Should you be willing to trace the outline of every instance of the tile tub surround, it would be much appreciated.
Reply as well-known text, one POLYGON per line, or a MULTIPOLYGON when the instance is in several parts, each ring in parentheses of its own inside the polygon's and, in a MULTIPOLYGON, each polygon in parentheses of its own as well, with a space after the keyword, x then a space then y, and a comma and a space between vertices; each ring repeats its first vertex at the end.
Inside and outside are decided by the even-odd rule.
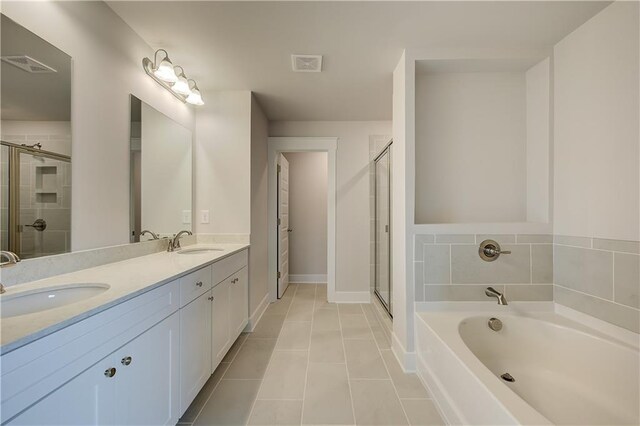
POLYGON ((433 425, 443 424, 433 402, 415 374, 404 374, 391 351, 389 338, 377 338, 382 329, 371 304, 338 305, 326 302, 326 285, 302 284, 291 284, 282 299, 270 305, 253 333, 243 334, 180 420, 178 424, 210 425, 281 424, 298 425, 302 424, 433 425), (238 375, 245 363, 259 366, 246 375, 238 375), (363 324, 357 335, 349 334, 355 330, 350 323, 363 324), (301 318, 301 309, 311 315, 301 318), (303 331, 291 334, 292 329, 303 331))
POLYGON ((68 273, 10 287, 2 297, 6 297, 16 292, 35 290, 76 283, 105 283, 111 286, 108 290, 91 298, 59 307, 35 313, 0 319, 0 352, 5 353, 80 321, 88 317, 176 279, 223 258, 248 248, 246 244, 219 245, 225 250, 190 256, 164 251, 68 273))
POLYGON ((415 279, 415 301, 488 301, 483 289, 492 286, 505 294, 508 300, 519 301, 553 301, 553 239, 551 235, 506 234, 498 235, 473 234, 423 234, 415 236, 414 257, 415 279), (498 242, 503 250, 511 250, 511 254, 502 256, 494 262, 484 262, 478 255, 479 244, 486 239, 492 239, 498 242))
POLYGON ((555 302, 613 324, 638 333, 640 332, 640 242, 557 235, 554 239, 554 257, 553 261, 554 277, 554 298, 555 302))

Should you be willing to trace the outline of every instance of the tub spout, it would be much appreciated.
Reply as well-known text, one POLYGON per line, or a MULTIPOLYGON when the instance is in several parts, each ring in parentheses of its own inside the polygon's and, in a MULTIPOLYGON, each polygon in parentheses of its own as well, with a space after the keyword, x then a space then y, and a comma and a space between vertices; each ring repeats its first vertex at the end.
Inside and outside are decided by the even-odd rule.
POLYGON ((503 294, 499 292, 492 287, 487 287, 485 291, 485 294, 489 297, 493 297, 497 298, 499 306, 500 305, 508 305, 506 299, 503 294))

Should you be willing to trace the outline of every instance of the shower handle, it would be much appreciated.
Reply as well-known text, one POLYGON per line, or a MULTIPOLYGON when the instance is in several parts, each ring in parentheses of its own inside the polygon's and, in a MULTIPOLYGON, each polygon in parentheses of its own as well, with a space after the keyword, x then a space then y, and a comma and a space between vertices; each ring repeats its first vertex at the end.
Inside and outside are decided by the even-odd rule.
POLYGON ((47 227, 47 222, 43 219, 36 219, 33 224, 29 225, 24 225, 24 226, 33 228, 37 231, 40 232, 44 231, 47 227))

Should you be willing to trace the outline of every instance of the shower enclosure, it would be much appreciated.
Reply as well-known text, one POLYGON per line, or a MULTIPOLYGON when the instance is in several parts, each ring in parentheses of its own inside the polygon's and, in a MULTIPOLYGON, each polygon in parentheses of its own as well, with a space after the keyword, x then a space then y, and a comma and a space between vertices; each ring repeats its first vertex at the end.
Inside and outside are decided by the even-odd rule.
POLYGON ((1 209, 0 214, 0 242, 2 250, 8 250, 18 254, 22 259, 62 253, 70 251, 71 215, 71 160, 69 156, 38 149, 37 144, 30 146, 1 141, 0 182, 1 209))
POLYGON ((376 295, 382 303, 391 317, 393 313, 392 297, 393 293, 391 274, 391 253, 390 249, 391 245, 391 208, 391 144, 389 144, 380 154, 375 160, 375 215, 374 219, 375 239, 375 281, 374 290, 376 295))

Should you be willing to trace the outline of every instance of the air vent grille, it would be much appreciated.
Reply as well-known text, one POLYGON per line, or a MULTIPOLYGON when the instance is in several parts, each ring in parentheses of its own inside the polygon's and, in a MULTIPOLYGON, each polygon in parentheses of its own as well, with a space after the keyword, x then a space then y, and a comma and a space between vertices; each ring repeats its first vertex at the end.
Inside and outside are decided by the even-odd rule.
POLYGON ((322 55, 291 55, 292 59, 292 65, 293 71, 298 72, 322 72, 322 55))
POLYGON ((25 55, 20 56, 4 56, 0 57, 2 61, 15 66, 27 72, 32 73, 56 73, 56 70, 41 62, 35 59, 25 55))

